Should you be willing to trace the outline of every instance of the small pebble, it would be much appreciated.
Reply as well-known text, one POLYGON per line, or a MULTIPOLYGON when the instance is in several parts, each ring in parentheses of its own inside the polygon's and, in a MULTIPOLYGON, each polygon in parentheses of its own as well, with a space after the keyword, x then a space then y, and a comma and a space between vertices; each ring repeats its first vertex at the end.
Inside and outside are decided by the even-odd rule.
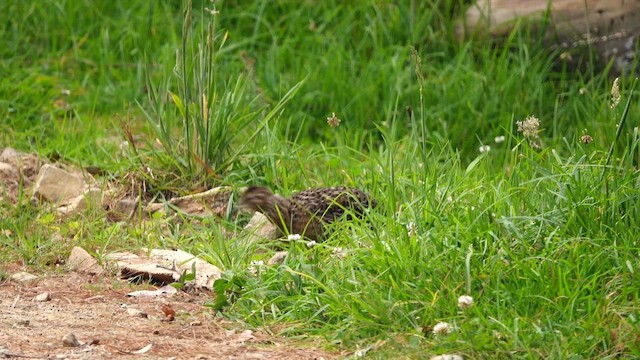
POLYGON ((441 355, 438 355, 430 358, 430 360, 463 360, 463 357, 459 355, 453 354, 445 354, 441 355))
POLYGON ((127 308, 126 311, 127 314, 132 317, 148 318, 148 314, 140 310, 133 308, 127 308))
POLYGON ((80 346, 80 342, 77 340, 76 336, 72 333, 68 333, 63 337, 62 341, 63 345, 67 347, 75 347, 80 346))
POLYGON ((17 282, 24 283, 29 283, 34 281, 38 279, 38 277, 32 274, 25 272, 20 272, 13 274, 11 277, 11 279, 17 282))
POLYGON ((44 292, 39 294, 34 298, 36 302, 43 302, 50 301, 51 299, 50 295, 48 292, 44 292))

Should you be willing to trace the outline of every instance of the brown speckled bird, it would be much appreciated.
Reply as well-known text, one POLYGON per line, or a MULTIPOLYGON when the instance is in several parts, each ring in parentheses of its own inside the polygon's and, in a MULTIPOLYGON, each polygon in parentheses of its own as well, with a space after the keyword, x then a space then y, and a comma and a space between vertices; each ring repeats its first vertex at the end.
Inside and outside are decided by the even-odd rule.
POLYGON ((299 234, 309 239, 316 240, 322 240, 325 236, 324 225, 332 222, 342 217, 346 210, 351 210, 344 219, 351 220, 351 213, 357 217, 361 217, 365 209, 376 207, 377 201, 358 189, 341 186, 337 187, 311 189, 295 193, 288 199, 274 194, 266 187, 250 186, 240 198, 240 207, 263 213, 270 221, 279 228, 281 235, 292 234, 299 234))

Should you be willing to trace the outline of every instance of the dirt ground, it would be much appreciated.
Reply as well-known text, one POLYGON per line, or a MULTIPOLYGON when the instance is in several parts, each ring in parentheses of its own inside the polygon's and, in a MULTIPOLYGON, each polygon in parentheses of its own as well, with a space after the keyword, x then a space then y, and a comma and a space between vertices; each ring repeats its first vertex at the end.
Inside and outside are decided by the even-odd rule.
MULTIPOLYGON (((240 325, 216 318, 211 310, 202 304, 213 296, 209 294, 194 295, 181 292, 169 298, 140 298, 128 297, 127 293, 145 288, 141 285, 131 285, 122 280, 106 277, 97 278, 72 272, 61 275, 42 276, 30 283, 20 283, 6 279, 0 283, 0 358, 111 359, 330 359, 341 357, 313 347, 311 343, 299 342, 248 331, 240 325), (81 344, 75 347, 64 346, 62 338, 69 333, 73 333, 81 344), (175 321, 167 321, 162 309, 166 303, 176 312, 175 321), (52 300, 39 302, 34 297, 48 291, 52 300), (130 309, 136 309, 148 314, 146 318, 132 314, 130 309)), ((16 272, 14 268, 9 274, 16 272)))

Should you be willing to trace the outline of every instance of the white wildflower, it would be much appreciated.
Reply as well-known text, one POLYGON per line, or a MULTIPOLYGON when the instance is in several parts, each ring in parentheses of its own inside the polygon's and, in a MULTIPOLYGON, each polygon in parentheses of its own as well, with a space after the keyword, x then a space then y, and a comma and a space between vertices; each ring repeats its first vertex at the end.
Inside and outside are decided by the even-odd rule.
POLYGON ((317 245, 317 242, 312 240, 312 241, 307 242, 306 245, 309 248, 313 247, 317 245))
POLYGON ((205 8, 205 12, 206 11, 210 13, 210 15, 215 16, 219 14, 220 12, 214 7, 213 9, 205 8))
POLYGON ((479 147, 479 152, 481 153, 485 153, 490 151, 491 149, 492 148, 488 145, 483 145, 479 147))
POLYGON ((451 328, 449 324, 445 322, 440 322, 435 325, 433 329, 433 334, 436 335, 445 335, 451 332, 451 328))
POLYGON ((473 306, 473 297, 467 295, 463 295, 458 298, 458 307, 462 309, 464 309, 469 308, 473 306))
POLYGON ((498 136, 496 137, 495 137, 494 141, 499 144, 500 143, 504 142, 506 138, 504 137, 506 136, 498 136))
POLYGON ((417 229, 415 222, 409 222, 406 226, 408 236, 412 237, 416 235, 417 229))
POLYGON ((347 255, 347 251, 341 247, 335 247, 332 252, 332 256, 342 259, 346 257, 347 255))
POLYGON ((264 266, 264 262, 261 260, 252 260, 250 263, 250 265, 247 270, 253 275, 255 276, 258 274, 259 268, 263 267, 264 266))
POLYGON ((292 234, 288 235, 287 239, 290 241, 299 241, 301 239, 301 235, 297 234, 292 234))

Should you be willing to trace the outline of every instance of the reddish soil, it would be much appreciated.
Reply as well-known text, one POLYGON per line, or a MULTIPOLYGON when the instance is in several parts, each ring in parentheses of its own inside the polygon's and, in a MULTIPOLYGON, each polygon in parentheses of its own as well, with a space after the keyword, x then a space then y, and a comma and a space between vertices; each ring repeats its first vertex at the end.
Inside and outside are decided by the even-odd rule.
POLYGON ((31 283, 24 284, 8 280, 0 282, 0 357, 76 359, 157 359, 330 359, 340 356, 317 348, 310 342, 297 342, 256 332, 249 334, 241 325, 215 317, 212 311, 202 304, 213 296, 209 294, 192 295, 182 292, 167 298, 128 298, 127 293, 145 288, 141 285, 132 285, 119 279, 106 277, 97 278, 77 273, 66 273, 61 275, 43 276, 31 283), (62 339, 67 333, 73 333, 82 345, 75 347, 64 347, 62 339), (167 321, 162 309, 166 303, 177 313, 173 321, 167 321), (132 315, 127 312, 130 307, 148 313, 148 318, 132 315), (35 302, 35 296, 48 291, 51 301, 35 302), (132 353, 151 345, 149 350, 141 354, 132 353))

